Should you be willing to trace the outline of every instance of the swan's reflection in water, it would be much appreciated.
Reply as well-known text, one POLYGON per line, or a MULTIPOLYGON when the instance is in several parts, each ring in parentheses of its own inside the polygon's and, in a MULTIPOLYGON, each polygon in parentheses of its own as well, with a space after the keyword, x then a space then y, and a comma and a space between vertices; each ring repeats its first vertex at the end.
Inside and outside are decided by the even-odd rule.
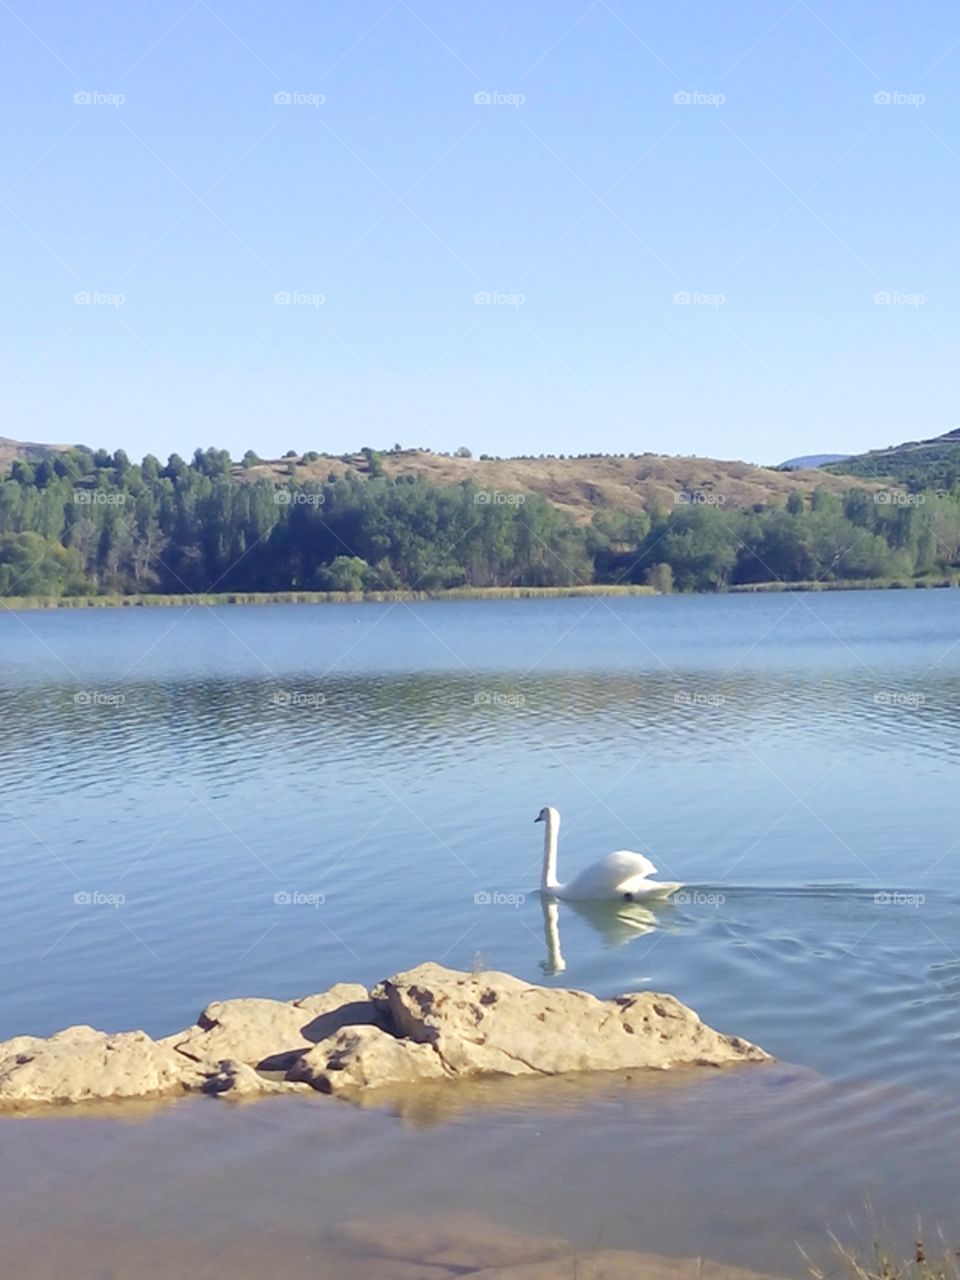
MULTIPOLYGON (((625 903, 570 901, 563 903, 563 907, 588 923, 609 947, 619 947, 658 928, 663 910, 670 910, 667 902, 659 903, 659 913, 637 902, 625 903)), ((541 894, 546 958, 540 962, 541 969, 548 975, 553 976, 563 972, 567 968, 561 949, 559 918, 561 904, 555 899, 541 894)))

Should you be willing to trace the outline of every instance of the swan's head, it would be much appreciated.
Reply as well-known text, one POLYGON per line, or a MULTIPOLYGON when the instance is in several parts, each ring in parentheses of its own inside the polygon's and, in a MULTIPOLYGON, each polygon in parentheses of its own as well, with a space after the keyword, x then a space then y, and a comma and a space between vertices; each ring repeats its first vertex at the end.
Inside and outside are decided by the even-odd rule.
POLYGON ((559 825, 559 814, 557 810, 551 806, 547 806, 541 809, 534 822, 545 822, 550 823, 556 826, 559 825))

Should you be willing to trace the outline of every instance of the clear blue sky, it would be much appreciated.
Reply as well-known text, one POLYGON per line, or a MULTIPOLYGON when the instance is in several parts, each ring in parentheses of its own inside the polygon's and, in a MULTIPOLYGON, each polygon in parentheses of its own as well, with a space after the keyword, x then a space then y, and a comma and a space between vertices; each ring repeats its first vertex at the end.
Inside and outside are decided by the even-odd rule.
POLYGON ((215 444, 240 452, 414 445, 501 453, 656 450, 773 462, 804 452, 857 450, 948 430, 957 424, 960 273, 960 10, 945 1, 705 0, 668 5, 628 0, 151 0, 150 5, 1 0, 3 301, 0 310, 0 435, 159 453, 215 444))

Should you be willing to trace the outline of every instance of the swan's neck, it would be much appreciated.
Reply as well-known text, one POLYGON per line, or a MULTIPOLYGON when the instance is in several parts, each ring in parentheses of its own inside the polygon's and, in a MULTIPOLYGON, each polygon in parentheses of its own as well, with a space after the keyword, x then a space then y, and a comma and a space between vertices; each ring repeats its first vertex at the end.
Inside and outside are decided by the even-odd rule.
POLYGON ((561 887, 557 879, 557 858, 559 821, 550 812, 545 820, 543 868, 542 867, 541 888, 545 891, 551 891, 561 887))

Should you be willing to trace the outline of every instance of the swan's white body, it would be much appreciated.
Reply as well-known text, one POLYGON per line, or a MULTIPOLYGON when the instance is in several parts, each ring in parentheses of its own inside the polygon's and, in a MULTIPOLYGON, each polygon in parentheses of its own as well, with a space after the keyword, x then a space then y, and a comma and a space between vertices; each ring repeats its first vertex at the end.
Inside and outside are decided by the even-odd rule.
POLYGON ((664 898, 683 886, 678 882, 659 882, 650 878, 657 873, 657 868, 642 854, 624 850, 612 852, 586 868, 568 884, 561 884, 557 879, 557 855, 560 815, 554 807, 545 807, 535 820, 545 822, 544 852, 540 891, 560 899, 575 900, 638 901, 651 898, 664 898))

